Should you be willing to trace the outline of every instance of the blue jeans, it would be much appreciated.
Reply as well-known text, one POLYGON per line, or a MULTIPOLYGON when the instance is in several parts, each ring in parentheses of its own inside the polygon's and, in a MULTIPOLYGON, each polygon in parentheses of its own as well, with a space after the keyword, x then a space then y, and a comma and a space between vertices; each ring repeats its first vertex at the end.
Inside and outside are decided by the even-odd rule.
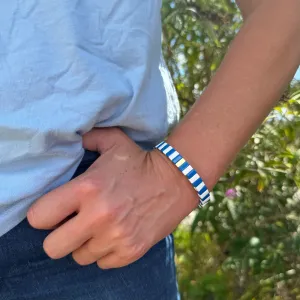
MULTIPOLYGON (((60 260, 52 260, 43 252, 42 243, 50 231, 34 230, 25 219, 22 223, 0 238, 0 300, 129 300, 175 300, 179 299, 176 280, 176 274, 174 260, 174 250, 173 237, 169 236, 157 244, 145 254, 145 256, 129 266, 117 269, 105 270, 99 269, 96 264, 83 267, 75 263, 70 255, 60 260)), ((97 157, 94 153, 87 152, 74 176, 77 176, 85 171, 97 157)))

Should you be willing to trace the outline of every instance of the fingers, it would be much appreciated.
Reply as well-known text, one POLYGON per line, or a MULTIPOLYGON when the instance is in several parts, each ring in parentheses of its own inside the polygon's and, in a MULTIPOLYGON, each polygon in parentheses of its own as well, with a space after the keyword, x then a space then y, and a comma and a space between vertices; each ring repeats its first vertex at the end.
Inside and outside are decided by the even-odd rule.
POLYGON ((77 250, 73 252, 73 257, 76 262, 81 265, 87 265, 91 264, 95 262, 101 258, 113 252, 113 248, 112 245, 105 245, 101 244, 98 240, 94 239, 91 239, 88 241, 78 249, 77 250))
POLYGON ((38 200, 32 205, 27 214, 28 221, 34 228, 41 229, 50 229, 57 225, 74 212, 78 211, 80 204, 80 193, 77 193, 78 186, 76 186, 75 181, 72 181, 60 187, 45 195, 38 200))
POLYGON ((48 235, 44 242, 44 249, 48 256, 54 259, 58 259, 63 257, 71 253, 82 246, 83 244, 91 238, 92 234, 88 227, 88 223, 86 221, 82 216, 84 214, 79 214, 70 220, 48 235))
POLYGON ((98 264, 99 268, 104 269, 119 268, 124 267, 130 264, 132 262, 121 260, 120 260, 116 253, 111 253, 103 257, 97 261, 97 266, 98 264))
POLYGON ((123 144, 127 141, 128 142, 132 142, 123 131, 122 132, 119 128, 113 127, 115 128, 96 128, 87 133, 83 135, 83 147, 88 150, 93 151, 97 151, 102 154, 103 154, 113 147, 117 145, 123 144))

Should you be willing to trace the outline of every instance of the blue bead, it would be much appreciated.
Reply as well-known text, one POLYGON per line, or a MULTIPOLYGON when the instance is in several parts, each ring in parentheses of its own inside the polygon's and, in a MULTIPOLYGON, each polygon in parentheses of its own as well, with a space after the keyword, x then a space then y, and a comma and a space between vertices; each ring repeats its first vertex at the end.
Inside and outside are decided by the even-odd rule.
POLYGON ((202 183, 202 179, 200 178, 198 178, 193 184, 193 185, 195 188, 200 184, 202 183))
POLYGON ((175 165, 180 159, 181 161, 182 157, 179 153, 179 155, 175 157, 172 161, 175 165))
POLYGON ((169 145, 167 144, 159 151, 163 152, 165 149, 169 147, 169 145))
POLYGON ((187 178, 190 179, 195 175, 196 175, 196 171, 193 169, 185 176, 189 177, 187 178))
POLYGON ((182 173, 189 165, 189 163, 188 162, 184 162, 179 168, 182 173))
POLYGON ((165 142, 163 141, 157 145, 156 144, 156 148, 158 148, 165 142))
POLYGON ((170 157, 176 150, 173 148, 165 155, 168 157, 170 157))
POLYGON ((210 194, 209 194, 204 197, 202 198, 204 199, 201 199, 203 202, 207 200, 210 196, 210 194))
MULTIPOLYGON (((165 145, 158 151, 160 151, 168 157, 169 159, 175 152, 177 153, 175 149, 167 143, 163 141, 156 146, 157 149, 163 145, 165 145), (167 148, 168 148, 170 147, 170 149, 167 153, 163 153, 167 148)), ((203 207, 210 199, 210 195, 209 193, 199 201, 199 207, 203 207)), ((196 175, 198 175, 195 169, 190 170, 185 176, 190 180, 192 178, 196 175)), ((184 160, 183 164, 177 168, 182 172, 183 172, 190 166, 188 162, 184 160)), ((177 154, 172 160, 172 162, 176 165, 179 161, 183 159, 183 157, 179 154, 177 154)), ((192 184, 195 189, 202 183, 203 183, 202 179, 200 177, 192 184)), ((201 194, 205 193, 205 192, 209 190, 207 188, 204 184, 204 186, 198 193, 201 199, 201 194)))
POLYGON ((199 194, 203 194, 207 189, 207 188, 205 185, 199 192, 199 194))

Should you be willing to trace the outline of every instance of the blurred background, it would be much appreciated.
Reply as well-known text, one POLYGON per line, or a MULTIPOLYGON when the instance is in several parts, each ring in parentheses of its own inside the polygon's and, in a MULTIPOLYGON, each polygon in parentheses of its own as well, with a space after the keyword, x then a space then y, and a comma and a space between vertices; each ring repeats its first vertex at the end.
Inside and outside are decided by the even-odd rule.
MULTIPOLYGON (((300 79, 299 71, 294 80, 261 127, 245 147, 214 189, 212 204, 193 213, 183 222, 176 232, 176 257, 179 283, 183 300, 220 299, 300 299, 300 149, 300 84, 296 79, 300 79)), ((163 24, 163 46, 165 59, 174 80, 181 105, 183 116, 196 99, 200 96, 214 74, 223 58, 229 44, 240 28, 242 20, 235 3, 230 0, 163 0, 162 16, 163 24)))

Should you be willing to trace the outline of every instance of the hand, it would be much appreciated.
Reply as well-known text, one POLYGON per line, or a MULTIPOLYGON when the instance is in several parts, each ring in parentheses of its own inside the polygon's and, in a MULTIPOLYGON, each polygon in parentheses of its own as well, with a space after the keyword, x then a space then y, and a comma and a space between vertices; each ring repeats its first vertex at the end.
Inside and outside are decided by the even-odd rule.
POLYGON ((50 229, 56 226, 55 230, 47 236, 44 242, 45 251, 52 259, 58 259, 72 253, 75 261, 81 265, 86 265, 96 262, 103 269, 120 267, 125 266, 139 259, 155 244, 172 232, 184 217, 197 207, 198 200, 197 195, 187 180, 163 154, 156 150, 149 152, 142 150, 119 129, 95 129, 85 135, 83 139, 83 145, 87 150, 98 151, 102 154, 96 161, 85 173, 66 184, 40 198, 30 209, 27 216, 30 224, 34 227, 40 229, 50 229), (75 213, 74 218, 69 216, 75 213))

